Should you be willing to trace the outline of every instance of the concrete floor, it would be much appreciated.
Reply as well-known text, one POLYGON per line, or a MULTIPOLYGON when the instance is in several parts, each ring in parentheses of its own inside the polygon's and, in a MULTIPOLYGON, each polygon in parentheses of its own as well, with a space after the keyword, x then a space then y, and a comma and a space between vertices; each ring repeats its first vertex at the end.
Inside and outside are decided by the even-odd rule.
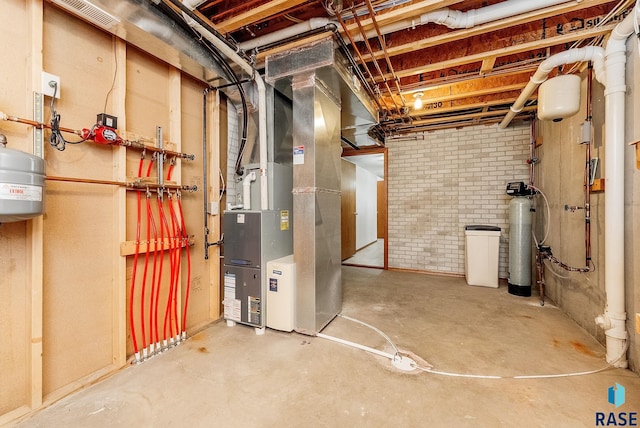
POLYGON ((384 239, 378 239, 378 240, 357 251, 353 256, 343 261, 343 264, 350 265, 368 266, 375 267, 384 267, 384 239))
MULTIPOLYGON (((612 369, 589 375, 546 379, 480 379, 452 377, 421 372, 402 372, 392 367, 388 359, 323 339, 268 330, 264 336, 256 336, 252 328, 239 325, 230 329, 220 321, 175 348, 140 365, 127 367, 109 378, 63 399, 18 425, 22 427, 107 427, 119 426, 234 427, 441 427, 576 427, 595 426, 596 412, 640 412, 640 378, 628 370, 612 369), (617 382, 626 388, 626 404, 616 408, 607 402, 607 389, 617 382)), ((365 321, 384 331, 402 349, 412 352, 441 371, 510 377, 527 374, 551 374, 587 371, 604 367, 604 348, 550 303, 541 308, 536 298, 511 297, 503 286, 498 289, 467 286, 462 278, 457 278, 347 267, 343 269, 344 294, 343 314, 365 321)), ((323 333, 391 352, 391 346, 376 332, 343 318, 336 318, 323 333)))

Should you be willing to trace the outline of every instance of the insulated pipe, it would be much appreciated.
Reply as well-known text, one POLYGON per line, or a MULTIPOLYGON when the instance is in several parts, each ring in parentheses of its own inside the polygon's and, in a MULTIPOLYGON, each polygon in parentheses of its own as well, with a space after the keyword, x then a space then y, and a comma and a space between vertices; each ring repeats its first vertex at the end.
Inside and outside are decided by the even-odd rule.
POLYGON ((615 27, 606 45, 605 58, 607 73, 607 84, 605 88, 605 176, 607 187, 605 194, 605 280, 606 304, 604 314, 596 317, 596 323, 605 330, 606 337, 607 361, 621 368, 627 367, 626 346, 627 339, 625 294, 624 211, 624 179, 625 123, 625 102, 626 86, 625 82, 626 52, 626 43, 628 38, 634 31, 634 22, 637 12, 640 12, 640 6, 637 2, 634 11, 615 27))
POLYGON ((321 28, 331 23, 335 24, 335 23, 326 18, 317 17, 294 25, 265 35, 248 40, 244 42, 238 43, 238 48, 244 51, 248 51, 255 48, 284 40, 306 32, 321 28))
MULTIPOLYGON (((570 2, 567 0, 541 0, 537 1, 523 0, 507 0, 493 5, 464 12, 447 8, 440 9, 420 15, 420 16, 381 27, 381 33, 386 34, 406 29, 413 28, 418 25, 433 23, 446 26, 453 29, 467 28, 471 28, 475 26, 552 6, 570 2)), ((377 35, 375 31, 368 31, 365 36, 371 38, 377 35)), ((354 41, 362 41, 363 37, 360 34, 354 37, 354 41)), ((577 4, 579 1, 573 0, 577 4)))
POLYGON ((597 80, 604 84, 606 80, 604 69, 604 49, 596 46, 587 46, 587 47, 565 51, 552 56, 542 62, 530 80, 514 103, 510 108, 510 112, 505 117, 499 125, 499 129, 505 129, 511 121, 523 108, 525 103, 537 88, 541 84, 546 80, 550 72, 556 67, 577 62, 589 61, 593 61, 597 80))
POLYGON ((431 22, 447 26, 449 28, 471 28, 475 26, 505 18, 514 16, 535 10, 568 2, 567 0, 539 0, 534 2, 529 0, 508 0, 496 4, 477 9, 464 12, 448 9, 447 8, 424 14, 420 18, 422 24, 431 22))
MULTIPOLYGON (((268 210, 267 156, 267 139, 266 86, 260 74, 255 72, 251 65, 245 61, 231 48, 217 37, 210 31, 198 23, 195 15, 190 11, 182 11, 190 19, 186 19, 187 24, 195 30, 210 42, 221 52, 242 69, 246 73, 251 76, 256 84, 258 95, 258 116, 260 171, 261 210, 268 210)), ((182 6, 182 4, 178 2, 178 5, 182 6)))

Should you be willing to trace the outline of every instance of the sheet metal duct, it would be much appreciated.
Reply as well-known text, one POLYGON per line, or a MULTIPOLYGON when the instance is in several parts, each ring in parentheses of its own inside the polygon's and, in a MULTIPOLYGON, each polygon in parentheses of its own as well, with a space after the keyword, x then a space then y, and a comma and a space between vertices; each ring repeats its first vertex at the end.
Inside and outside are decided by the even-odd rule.
POLYGON ((292 79, 293 111, 293 140, 294 154, 293 179, 294 259, 296 266, 296 331, 306 334, 315 335, 341 311, 342 304, 340 200, 340 158, 341 154, 340 137, 341 112, 340 103, 340 76, 333 67, 336 63, 333 41, 328 39, 306 47, 267 58, 267 81, 274 82, 283 79, 292 79))
MULTIPOLYGON (((199 41, 195 36, 192 30, 185 28, 164 13, 155 5, 147 0, 123 0, 119 1, 101 0, 58 0, 58 4, 68 11, 89 22, 93 23, 175 67, 201 80, 210 82, 214 85, 231 83, 222 69, 214 60, 211 54, 199 41), (101 24, 102 20, 93 13, 88 15, 87 10, 93 10, 86 5, 93 6, 117 19, 107 27, 101 24)), ((240 105, 240 98, 234 87, 228 87, 224 91, 234 104, 240 105)), ((239 79, 247 79, 251 77, 229 60, 239 79)))

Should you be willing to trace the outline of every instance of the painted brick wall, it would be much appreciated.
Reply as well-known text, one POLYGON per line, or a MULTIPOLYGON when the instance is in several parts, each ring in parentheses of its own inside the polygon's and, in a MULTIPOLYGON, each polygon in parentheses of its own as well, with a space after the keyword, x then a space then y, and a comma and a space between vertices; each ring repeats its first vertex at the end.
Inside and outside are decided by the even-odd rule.
POLYGON ((508 208, 509 198, 505 193, 506 183, 512 181, 528 181, 529 124, 519 124, 502 131, 496 125, 468 127, 458 130, 453 129, 412 135, 387 142, 389 161, 388 181, 389 249, 389 267, 447 273, 464 274, 464 226, 470 224, 487 224, 501 227, 499 274, 501 278, 507 278, 508 258, 508 208))

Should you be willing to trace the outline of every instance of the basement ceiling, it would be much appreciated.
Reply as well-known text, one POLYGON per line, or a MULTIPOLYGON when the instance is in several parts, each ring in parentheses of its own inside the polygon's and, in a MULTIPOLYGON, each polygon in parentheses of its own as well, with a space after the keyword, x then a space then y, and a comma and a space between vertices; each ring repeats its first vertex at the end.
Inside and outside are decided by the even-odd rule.
MULTIPOLYGON (((434 23, 420 24, 420 15, 446 8, 462 12, 514 2, 490 0, 445 1, 425 0, 242 0, 207 0, 196 8, 224 36, 238 43, 245 42, 314 18, 326 18, 336 23, 338 33, 357 62, 380 107, 380 125, 376 128, 380 136, 388 137, 404 133, 500 122, 541 61, 554 54, 576 46, 599 45, 623 15, 628 13, 633 1, 613 1, 592 0, 570 1, 467 28, 453 29, 434 23), (414 106, 417 96, 423 103, 421 109, 414 106)), ((260 67, 266 55, 312 42, 327 35, 320 32, 289 43, 252 52, 256 67, 260 67)), ((536 109, 535 94, 516 119, 530 118, 536 109)), ((573 64, 552 74, 576 72, 580 64, 573 64)))

